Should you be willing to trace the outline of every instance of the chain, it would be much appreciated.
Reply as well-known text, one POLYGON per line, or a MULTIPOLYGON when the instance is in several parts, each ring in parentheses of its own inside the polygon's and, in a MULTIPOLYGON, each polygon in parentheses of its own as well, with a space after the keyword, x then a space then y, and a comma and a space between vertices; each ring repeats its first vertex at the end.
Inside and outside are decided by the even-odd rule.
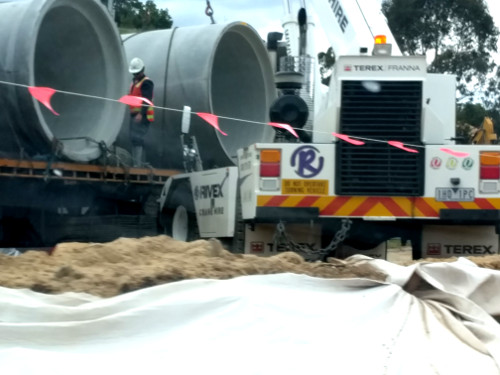
POLYGON ((323 249, 314 249, 302 244, 295 242, 287 232, 285 225, 281 220, 276 226, 276 230, 273 238, 274 244, 274 249, 277 250, 280 245, 284 245, 288 250, 303 254, 306 260, 317 260, 336 249, 346 238, 352 224, 352 220, 348 219, 342 219, 341 228, 336 233, 331 242, 323 249))
POLYGON ((214 12, 210 4, 210 1, 208 0, 206 1, 207 5, 207 6, 205 10, 205 14, 209 17, 210 17, 212 25, 213 24, 215 24, 215 21, 213 17, 214 12))
POLYGON ((324 250, 328 251, 327 252, 335 250, 338 246, 340 244, 345 240, 350 229, 352 224, 352 220, 343 218, 342 221, 341 227, 336 233, 334 237, 330 243, 324 250))

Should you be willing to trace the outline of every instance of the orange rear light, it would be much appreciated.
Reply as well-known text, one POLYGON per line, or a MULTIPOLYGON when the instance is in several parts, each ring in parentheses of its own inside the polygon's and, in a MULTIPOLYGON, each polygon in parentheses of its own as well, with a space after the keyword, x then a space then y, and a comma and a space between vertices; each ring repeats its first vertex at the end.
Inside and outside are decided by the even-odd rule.
POLYGON ((480 152, 480 165, 483 166, 499 166, 500 164, 500 152, 486 152, 482 151, 484 152, 480 152))
POLYGON ((281 160, 281 150, 271 149, 264 149, 266 150, 261 150, 260 155, 261 164, 262 163, 279 163, 281 160))

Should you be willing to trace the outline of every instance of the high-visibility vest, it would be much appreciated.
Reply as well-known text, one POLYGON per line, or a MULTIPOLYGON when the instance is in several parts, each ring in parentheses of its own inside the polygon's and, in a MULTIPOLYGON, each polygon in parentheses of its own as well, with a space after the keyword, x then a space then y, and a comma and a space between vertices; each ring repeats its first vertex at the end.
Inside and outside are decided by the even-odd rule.
MULTIPOLYGON (((130 95, 135 96, 142 97, 141 87, 144 81, 150 78, 146 77, 143 77, 140 81, 135 84, 135 86, 133 82, 130 88, 130 95)), ((154 120, 154 110, 152 106, 148 106, 146 114, 146 117, 149 122, 153 122, 154 120)), ((135 114, 140 112, 142 107, 143 106, 135 106, 129 105, 131 114, 135 114)))

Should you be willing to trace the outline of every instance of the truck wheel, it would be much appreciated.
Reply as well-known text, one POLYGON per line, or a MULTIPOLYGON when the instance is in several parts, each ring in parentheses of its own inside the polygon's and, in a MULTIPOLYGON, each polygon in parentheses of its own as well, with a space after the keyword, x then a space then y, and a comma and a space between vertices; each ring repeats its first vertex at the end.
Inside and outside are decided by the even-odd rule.
POLYGON ((161 215, 161 221, 163 229, 163 233, 177 240, 188 242, 199 239, 199 234, 195 211, 194 210, 194 204, 191 193, 189 181, 182 181, 174 186, 166 203, 161 215))

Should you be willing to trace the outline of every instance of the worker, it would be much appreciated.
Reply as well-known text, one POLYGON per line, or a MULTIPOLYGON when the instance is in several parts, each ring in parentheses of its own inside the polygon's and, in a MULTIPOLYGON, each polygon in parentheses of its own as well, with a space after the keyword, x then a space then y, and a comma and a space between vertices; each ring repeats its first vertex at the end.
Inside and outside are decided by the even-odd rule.
MULTIPOLYGON (((132 146, 133 167, 142 167, 144 164, 144 139, 149 129, 150 124, 154 121, 154 111, 152 106, 145 103, 141 106, 134 106, 130 105, 130 138, 132 146)), ((145 75, 145 64, 140 58, 136 57, 130 61, 129 72, 133 74, 133 78, 129 95, 146 98, 152 102, 153 98, 154 84, 152 80, 145 75)))

